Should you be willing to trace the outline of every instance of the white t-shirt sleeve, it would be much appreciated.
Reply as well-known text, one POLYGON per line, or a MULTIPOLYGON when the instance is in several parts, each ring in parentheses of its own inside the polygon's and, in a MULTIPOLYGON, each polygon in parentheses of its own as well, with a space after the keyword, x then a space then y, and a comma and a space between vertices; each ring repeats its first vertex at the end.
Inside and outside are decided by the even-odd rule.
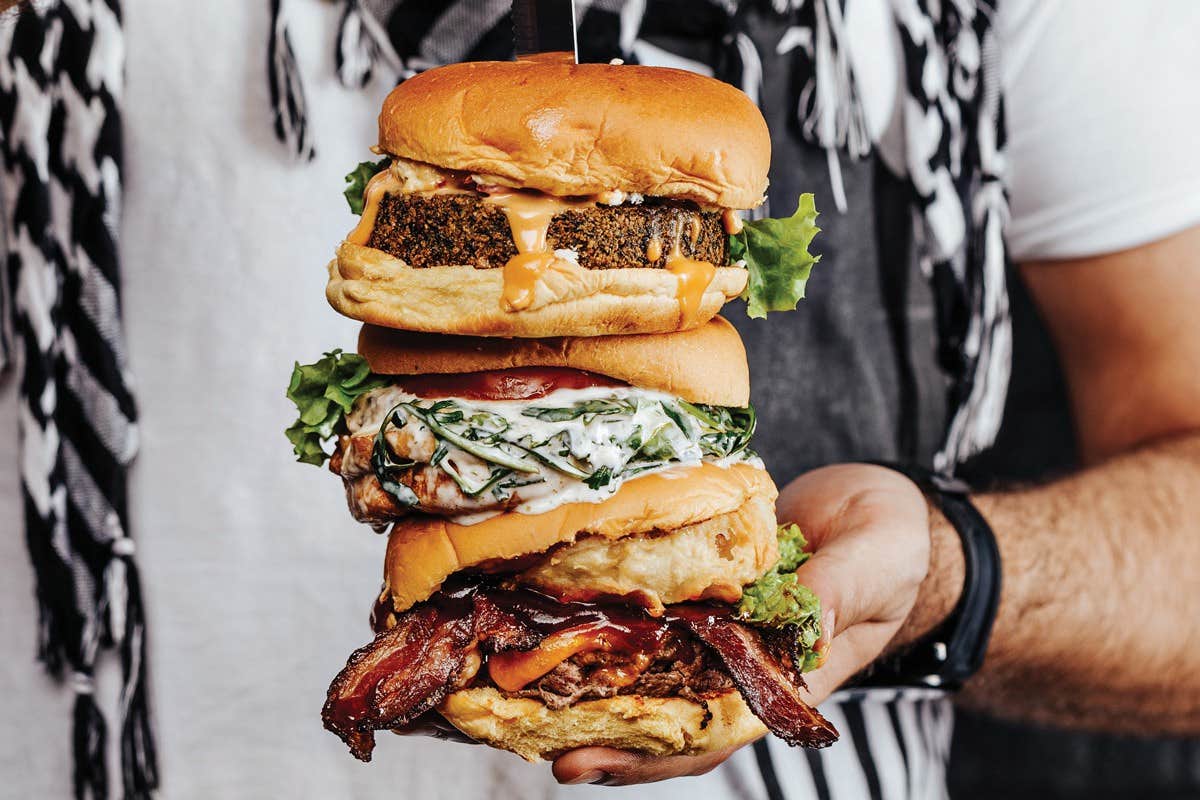
POLYGON ((1116 251, 1150 242, 1200 223, 1200 3, 1195 0, 1157 0, 1148 3, 1125 0, 1010 0, 1000 5, 998 24, 1006 99, 1012 218, 1007 236, 1015 260, 1081 257, 1116 251))

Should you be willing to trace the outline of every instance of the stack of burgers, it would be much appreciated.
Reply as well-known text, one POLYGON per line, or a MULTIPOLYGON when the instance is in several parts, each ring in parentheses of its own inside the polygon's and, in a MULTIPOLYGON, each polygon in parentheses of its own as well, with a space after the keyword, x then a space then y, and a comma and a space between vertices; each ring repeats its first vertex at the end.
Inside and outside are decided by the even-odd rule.
POLYGON ((724 83, 682 71, 626 65, 582 65, 546 58, 538 61, 456 64, 411 77, 388 96, 379 119, 378 163, 365 163, 348 177, 347 199, 361 218, 329 266, 328 299, 336 310, 364 323, 356 355, 335 351, 295 369, 288 393, 301 412, 288 434, 301 461, 329 467, 342 478, 353 517, 388 535, 383 581, 371 618, 376 638, 352 654, 329 688, 322 720, 360 759, 370 759, 377 730, 453 732, 537 760, 583 745, 604 745, 663 755, 710 751, 750 741, 769 730, 792 744, 827 746, 838 734, 802 697, 802 673, 820 662, 818 601, 792 574, 806 556, 800 531, 775 525, 776 487, 750 446, 755 427, 744 347, 735 329, 716 312, 741 295, 753 316, 795 307, 814 259, 806 249, 816 230, 810 195, 789 219, 743 222, 741 212, 763 203, 770 149, 766 124, 750 99, 724 83))

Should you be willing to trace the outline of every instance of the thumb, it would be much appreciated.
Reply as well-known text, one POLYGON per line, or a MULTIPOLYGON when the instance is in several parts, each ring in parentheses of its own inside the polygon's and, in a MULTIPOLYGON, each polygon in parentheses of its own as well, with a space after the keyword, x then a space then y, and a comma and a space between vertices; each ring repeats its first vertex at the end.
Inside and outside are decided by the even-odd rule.
POLYGON ((554 761, 552 771, 556 779, 563 784, 595 783, 609 786, 648 783, 677 777, 701 775, 710 771, 729 757, 737 747, 694 756, 676 756, 660 757, 603 747, 584 747, 567 752, 554 761))

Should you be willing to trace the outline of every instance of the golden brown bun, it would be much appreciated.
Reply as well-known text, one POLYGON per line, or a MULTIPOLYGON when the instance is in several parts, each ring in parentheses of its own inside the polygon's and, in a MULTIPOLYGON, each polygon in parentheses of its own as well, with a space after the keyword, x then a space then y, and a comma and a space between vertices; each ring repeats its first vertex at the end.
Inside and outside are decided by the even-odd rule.
POLYGON ((581 702, 555 711, 531 698, 506 698, 492 687, 479 687, 452 692, 437 709, 451 724, 472 738, 515 753, 528 760, 551 759, 570 749, 583 746, 606 746, 659 756, 699 754, 743 745, 767 733, 764 724, 752 713, 737 690, 729 690, 706 701, 710 716, 706 722, 705 706, 679 697, 661 698, 627 695, 581 702))
POLYGON ((385 557, 383 599, 390 598, 397 613, 429 597, 453 573, 481 564, 544 552, 554 546, 589 535, 612 539, 656 531, 671 531, 738 510, 752 497, 769 497, 773 502, 777 491, 769 475, 762 469, 741 462, 726 468, 707 463, 642 476, 625 482, 611 498, 599 503, 567 503, 537 516, 508 512, 472 525, 460 525, 439 517, 416 517, 398 521, 392 528, 385 557))
POLYGON ((498 176, 514 185, 558 195, 591 195, 610 190, 689 199, 724 207, 744 209, 759 205, 766 189, 770 154, 769 130, 759 110, 745 94, 728 84, 690 72, 660 67, 523 61, 458 63, 430 70, 400 83, 387 97, 379 118, 379 146, 390 154, 448 169, 498 176))
POLYGON ((627 597, 647 609, 653 615, 660 615, 668 604, 709 599, 735 604, 742 596, 743 586, 759 578, 778 561, 777 529, 773 495, 756 495, 732 512, 674 530, 670 533, 629 536, 615 541, 593 536, 551 551, 543 562, 518 574, 514 580, 560 599, 586 601, 604 597, 627 597))
POLYGON ((456 374, 522 367, 569 367, 611 377, 641 388, 659 390, 695 403, 740 407, 749 404, 749 379, 745 350, 737 331, 724 319, 717 316, 704 325, 686 331, 655 335, 622 335, 603 337, 562 337, 550 339, 508 339, 477 337, 457 337, 403 331, 366 324, 360 333, 357 351, 367 359, 373 373, 388 375, 456 374))
MULTIPOLYGON (((457 265, 414 268, 380 250, 343 242, 330 266, 326 297, 335 310, 353 319, 386 327, 445 334, 515 337, 582 336, 672 332, 684 327, 677 291, 679 278, 667 270, 641 267, 596 270, 574 267, 562 261, 536 286, 533 303, 526 309, 511 312, 502 308, 503 270, 457 265)), ((740 295, 747 282, 747 271, 740 267, 718 267, 700 302, 691 326, 699 325, 715 316, 725 303, 740 295)))

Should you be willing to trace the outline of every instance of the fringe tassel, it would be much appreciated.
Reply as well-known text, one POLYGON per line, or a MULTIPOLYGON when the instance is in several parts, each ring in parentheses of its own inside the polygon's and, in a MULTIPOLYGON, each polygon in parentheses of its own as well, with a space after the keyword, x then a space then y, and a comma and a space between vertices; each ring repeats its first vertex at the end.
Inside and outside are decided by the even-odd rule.
POLYGON ((10 275, 10 268, 6 258, 0 258, 0 376, 13 365, 12 347, 13 335, 12 302, 9 296, 9 287, 16 285, 10 275))
POLYGON ((387 32, 374 15, 364 8, 362 0, 345 0, 345 10, 338 30, 335 60, 340 83, 349 88, 361 89, 371 81, 376 67, 382 64, 393 76, 399 76, 404 70, 402 61, 394 50, 387 32))
POLYGON ((339 26, 335 51, 335 60, 337 72, 341 83, 348 88, 361 88, 371 81, 379 47, 365 28, 364 15, 360 0, 346 0, 344 12, 339 26))
POLYGON ((762 83, 763 69, 758 51, 749 35, 744 32, 738 31, 735 37, 735 45, 738 51, 741 68, 740 85, 741 90, 757 105, 759 105, 762 83))
MULTIPOLYGON (((68 566, 54 548, 52 539, 54 535, 44 528, 57 522, 48 520, 37 513, 27 489, 25 493, 26 513, 26 541, 35 575, 36 594, 38 606, 37 659, 54 678, 61 679, 68 660, 67 647, 67 625, 81 625, 77 618, 78 613, 73 607, 73 577, 68 566)), ((22 430, 22 438, 28 435, 22 430)))
POLYGON ((123 680, 121 695, 121 730, 120 749, 124 800, 149 800, 159 783, 157 756, 152 733, 148 697, 148 684, 145 666, 146 640, 146 629, 139 573, 132 559, 132 540, 125 538, 114 541, 115 563, 124 564, 124 582, 127 592, 122 626, 118 631, 123 680))
POLYGON ((801 132, 805 139, 826 150, 834 201, 839 212, 845 213, 848 209, 837 151, 844 150, 854 161, 864 157, 871 151, 871 143, 854 76, 848 48, 845 44, 844 18, 839 0, 777 0, 773 6, 780 14, 789 9, 796 15, 796 23, 781 39, 776 51, 781 54, 798 48, 807 62, 802 71, 811 76, 800 91, 797 112, 801 132))
POLYGON ((267 62, 270 97, 274 113, 274 125, 277 138, 291 149, 298 158, 311 161, 315 156, 315 151, 309 135, 307 113, 307 103, 287 24, 287 13, 283 7, 285 0, 271 0, 271 35, 268 43, 267 62))
MULTIPOLYGON (((973 125, 982 178, 970 210, 973 232, 966 259, 981 266, 974 278, 979 282, 968 294, 971 317, 963 349, 969 365, 963 380, 964 395, 948 428, 944 444, 935 457, 935 468, 949 473, 957 465, 991 445, 1000 429, 1011 371, 1012 331, 1007 285, 1008 263, 1002 235, 1009 219, 1009 207, 1003 179, 1005 167, 998 131, 1002 135, 1002 107, 997 48, 994 32, 989 30, 980 41, 974 70, 955 70, 952 80, 958 81, 958 92, 975 92, 974 80, 982 80, 980 108, 973 125)), ((972 55, 971 49, 961 46, 957 48, 958 55, 972 55)))
POLYGON ((78 672, 72 677, 76 694, 73 716, 74 784, 74 793, 76 800, 108 800, 108 788, 105 759, 107 734, 105 721, 94 700, 92 675, 78 672))
POLYGON ((1005 285, 1007 265, 1001 239, 1008 211, 999 183, 982 187, 978 195, 991 194, 1000 195, 1000 201, 983 200, 984 209, 978 222, 977 243, 983 263, 983 276, 973 298, 972 324, 968 331, 965 350, 969 361, 969 388, 950 424, 943 447, 935 456, 935 468, 951 474, 956 466, 991 445, 999 431, 1011 372, 1012 336, 1008 299, 1005 285))

